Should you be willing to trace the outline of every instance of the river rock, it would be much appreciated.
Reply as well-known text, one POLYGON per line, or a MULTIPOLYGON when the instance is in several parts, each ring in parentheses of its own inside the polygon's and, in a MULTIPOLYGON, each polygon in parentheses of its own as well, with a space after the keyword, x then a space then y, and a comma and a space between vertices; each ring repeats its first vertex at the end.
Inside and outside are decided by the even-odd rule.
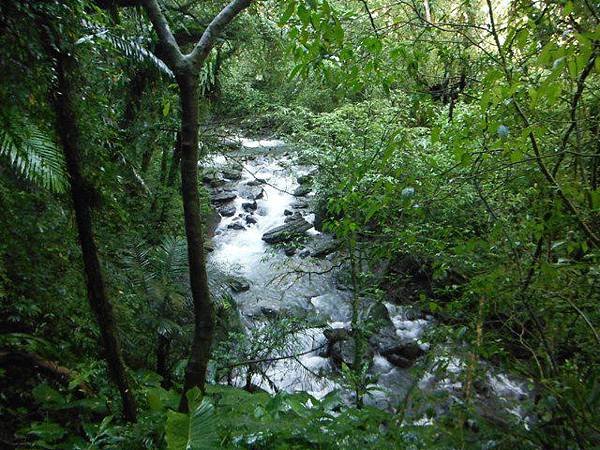
POLYGON ((305 196, 310 193, 312 189, 310 186, 304 185, 300 185, 294 190, 293 195, 296 197, 301 197, 305 196))
POLYGON ((220 144, 224 147, 230 150, 238 150, 242 148, 242 145, 241 140, 234 138, 230 138, 226 137, 226 138, 221 139, 220 144))
POLYGON ((381 354, 392 364, 400 368, 409 368, 415 363, 416 359, 423 355, 424 352, 417 343, 409 343, 405 344, 390 348, 381 354))
POLYGON ((229 217, 233 216, 236 212, 236 207, 233 205, 227 205, 218 209, 219 214, 224 217, 229 217))
POLYGON ((299 198, 295 200, 290 206, 295 209, 303 209, 308 208, 309 204, 306 200, 299 198))
POLYGON ((227 277, 225 283, 230 287, 233 292, 238 293, 248 291, 250 288, 250 283, 245 278, 238 276, 234 276, 232 275, 227 277))
POLYGON ((252 180, 251 180, 246 183, 247 186, 259 186, 266 183, 267 181, 264 179, 260 178, 256 178, 252 180))
POLYGON ((257 219, 253 216, 252 215, 248 215, 245 217, 246 223, 251 224, 255 224, 257 223, 257 219))
POLYGON ((234 200, 237 196, 235 192, 229 191, 222 191, 224 192, 219 192, 212 195, 211 200, 212 204, 222 204, 227 203, 234 200))
POLYGON ((304 249, 298 253, 298 256, 303 259, 306 258, 311 255, 311 253, 309 249, 306 248, 304 249))
POLYGON ((237 222, 230 223, 227 227, 227 228, 237 230, 244 230, 246 229, 243 224, 239 223, 241 222, 235 221, 237 222))
POLYGON ((375 302, 369 310, 368 317, 371 320, 376 323, 377 327, 380 329, 384 327, 393 327, 393 323, 390 317, 389 311, 385 305, 381 302, 375 302))
POLYGON ((244 202, 242 205, 242 207, 245 211, 250 212, 254 211, 256 210, 258 206, 256 201, 251 201, 253 202, 244 202))
POLYGON ((291 246, 290 247, 286 247, 284 250, 285 255, 288 256, 292 256, 296 253, 297 249, 295 247, 291 246))
POLYGON ((287 223, 298 220, 303 219, 303 217, 300 212, 296 212, 291 215, 286 216, 285 220, 284 218, 284 223, 287 223))
POLYGON ((313 184, 312 183, 314 179, 313 175, 309 174, 305 174, 307 175, 302 175, 297 178, 297 182, 301 185, 309 184, 313 184))
POLYGON ((208 212, 206 216, 205 225, 205 233, 208 238, 212 238, 215 234, 218 226, 221 220, 221 217, 217 210, 214 207, 210 206, 208 212))
POLYGON ((215 173, 208 173, 203 176, 202 180, 204 183, 209 185, 214 188, 222 186, 227 182, 217 174, 215 173))
POLYGON ((259 186, 254 186, 242 185, 239 190, 240 192, 240 196, 246 199, 252 200, 256 200, 260 199, 264 197, 264 189, 259 186))
POLYGON ((322 258, 334 252, 339 248, 340 244, 341 243, 337 240, 329 237, 325 237, 320 239, 316 239, 311 246, 311 254, 313 257, 322 258))
POLYGON ((286 242, 294 238, 303 234, 313 226, 303 218, 298 219, 272 229, 263 234, 262 239, 266 242, 272 244, 286 242))
MULTIPOLYGON (((351 330, 343 329, 337 328, 339 329, 331 329, 326 335, 327 329, 324 333, 328 340, 326 354, 337 368, 341 367, 343 363, 351 367, 353 366, 355 354, 355 344, 351 330)), ((373 356, 373 351, 367 347, 361 358, 361 361, 370 361, 373 356)))
POLYGON ((221 172, 224 177, 230 180, 240 180, 242 177, 242 173, 241 169, 237 168, 226 168, 221 170, 221 172))
POLYGON ((291 210, 287 209, 284 210, 284 214, 285 216, 289 216, 293 215, 293 212, 291 210))

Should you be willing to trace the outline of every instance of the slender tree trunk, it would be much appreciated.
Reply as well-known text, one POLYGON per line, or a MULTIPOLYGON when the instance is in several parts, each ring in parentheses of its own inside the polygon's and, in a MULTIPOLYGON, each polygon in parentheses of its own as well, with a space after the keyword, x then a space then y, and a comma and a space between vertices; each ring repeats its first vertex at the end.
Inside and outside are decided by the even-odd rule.
POLYGON ((171 342, 169 338, 160 334, 159 334, 157 338, 156 361, 156 371, 162 378, 161 386, 166 389, 169 389, 171 386, 171 376, 168 365, 168 358, 171 346, 171 342))
POLYGON ((200 205, 198 191, 198 130, 199 126, 198 87, 197 74, 187 72, 177 76, 180 93, 182 119, 181 138, 181 176, 185 226, 188 250, 189 273, 194 309, 195 325, 190 355, 185 374, 182 399, 179 407, 181 411, 187 411, 187 401, 185 393, 194 386, 204 389, 207 368, 213 336, 214 325, 213 310, 209 290, 205 261, 203 227, 200 212, 200 205))
POLYGON ((72 56, 48 44, 48 51, 56 60, 57 86, 52 100, 56 116, 56 127, 64 152, 71 189, 71 193, 83 259, 88 297, 88 301, 98 323, 110 375, 117 386, 123 402, 123 413, 126 420, 132 422, 136 421, 136 405, 129 384, 118 338, 112 306, 107 296, 102 274, 93 232, 90 201, 92 191, 82 176, 80 149, 80 132, 74 108, 74 88, 71 82, 71 77, 76 64, 72 56))

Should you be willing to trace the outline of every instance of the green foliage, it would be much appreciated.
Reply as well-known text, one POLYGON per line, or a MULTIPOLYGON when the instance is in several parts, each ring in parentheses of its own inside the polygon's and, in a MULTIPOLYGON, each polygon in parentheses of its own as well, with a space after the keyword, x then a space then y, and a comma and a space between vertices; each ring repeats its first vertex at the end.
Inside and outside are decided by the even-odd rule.
POLYGON ((205 398, 188 414, 183 414, 172 411, 168 411, 167 416, 167 420, 165 429, 167 446, 168 450, 195 450, 212 449, 218 447, 216 428, 218 422, 218 418, 215 414, 213 405, 205 398))
POLYGON ((10 108, 3 111, 2 118, 2 127, 0 131, 0 156, 9 161, 16 173, 28 180, 42 187, 57 193, 64 192, 68 183, 63 156, 61 151, 56 145, 48 134, 44 133, 27 118, 18 114, 10 108))

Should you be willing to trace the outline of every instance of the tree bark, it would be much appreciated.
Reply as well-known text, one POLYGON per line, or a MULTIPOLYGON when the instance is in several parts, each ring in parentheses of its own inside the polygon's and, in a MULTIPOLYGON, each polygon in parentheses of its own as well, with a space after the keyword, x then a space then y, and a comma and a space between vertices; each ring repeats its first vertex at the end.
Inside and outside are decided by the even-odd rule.
POLYGON ((84 265, 88 300, 99 327, 110 375, 117 386, 123 403, 123 415, 126 420, 132 422, 136 421, 136 404, 130 388, 115 324, 113 309, 106 292, 93 231, 90 201, 92 191, 82 175, 80 149, 80 131, 74 107, 74 87, 71 81, 76 65, 74 58, 66 52, 58 50, 52 45, 48 43, 48 50, 56 61, 57 85, 52 100, 56 116, 56 129, 62 145, 71 187, 71 193, 84 265))
POLYGON ((168 357, 170 352, 171 342, 169 338, 161 334, 159 334, 157 338, 156 361, 156 371, 162 378, 161 386, 166 389, 169 389, 171 386, 171 376, 168 365, 168 357))
POLYGON ((186 369, 182 396, 179 409, 187 412, 187 399, 184 393, 196 385, 203 391, 213 337, 214 325, 213 310, 210 295, 205 260, 203 226, 200 213, 200 204, 198 192, 198 130, 199 126, 198 87, 198 81, 196 73, 184 73, 177 76, 180 94, 182 120, 180 149, 181 153, 181 176, 185 226, 187 242, 190 282, 194 307, 194 332, 189 360, 186 369))

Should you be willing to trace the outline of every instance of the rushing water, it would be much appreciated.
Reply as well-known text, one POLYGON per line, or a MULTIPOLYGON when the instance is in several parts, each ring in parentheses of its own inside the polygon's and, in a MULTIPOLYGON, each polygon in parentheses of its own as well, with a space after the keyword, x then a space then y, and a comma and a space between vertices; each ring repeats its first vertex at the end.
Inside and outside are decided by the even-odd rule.
MULTIPOLYGON (((222 218, 213 238, 214 249, 209 258, 209 264, 224 272, 242 277, 250 283, 250 289, 233 295, 247 329, 264 326, 264 318, 291 316, 320 319, 331 328, 349 328, 351 317, 349 301, 352 295, 346 287, 339 285, 334 270, 321 274, 313 274, 332 267, 332 258, 318 259, 306 256, 299 252, 292 256, 286 256, 283 249, 266 243, 261 238, 265 232, 284 223, 286 210, 299 213, 312 224, 315 217, 308 208, 292 208, 297 198, 292 194, 298 186, 297 177, 309 173, 312 168, 297 164, 292 156, 285 152, 284 142, 277 140, 256 140, 240 138, 242 150, 214 157, 207 163, 217 170, 236 166, 241 169, 241 179, 227 181, 219 190, 235 191, 236 197, 227 206, 235 206, 235 214, 222 218), (244 210, 244 203, 251 202, 262 187, 262 196, 256 200, 256 211, 244 210), (313 272, 310 276, 299 272, 313 272), (261 179, 260 187, 251 185, 256 184, 261 179)), ((252 383, 270 392, 277 390, 293 391, 306 391, 319 399, 336 388, 345 391, 335 380, 333 363, 322 353, 326 340, 322 328, 309 328, 295 333, 288 338, 295 353, 304 353, 296 358, 282 359, 269 364, 262 375, 253 375, 252 383)), ((423 390, 442 388, 451 393, 460 390, 460 382, 456 382, 452 376, 460 372, 462 363, 456 359, 445 363, 448 378, 427 373, 417 381, 409 370, 396 367, 375 351, 370 370, 374 382, 364 402, 391 410, 401 402, 409 388, 414 385, 423 390)), ((404 307, 385 303, 399 342, 414 342, 426 351, 430 346, 421 340, 425 331, 432 323, 430 317, 415 317, 404 307)), ((526 394, 522 385, 501 374, 489 376, 489 385, 496 395, 508 399, 519 398, 526 394)), ((313 239, 321 239, 320 233, 312 228, 305 233, 313 239)), ((244 382, 241 378, 233 381, 241 386, 244 382)))

